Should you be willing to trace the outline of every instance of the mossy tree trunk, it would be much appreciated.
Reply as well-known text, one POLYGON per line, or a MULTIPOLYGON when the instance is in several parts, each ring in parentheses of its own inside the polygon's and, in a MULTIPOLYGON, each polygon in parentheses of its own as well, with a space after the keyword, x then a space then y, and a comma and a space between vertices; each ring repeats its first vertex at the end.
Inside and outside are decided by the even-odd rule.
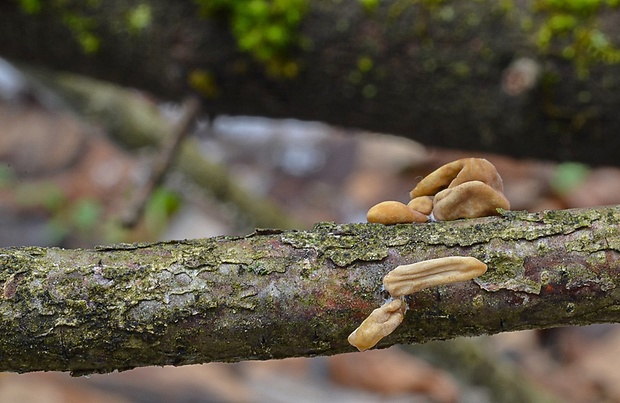
POLYGON ((409 310, 402 325, 378 345, 382 348, 397 343, 412 343, 517 330, 620 321, 620 206, 594 209, 526 213, 510 212, 502 216, 437 223, 389 226, 374 224, 319 224, 310 231, 260 230, 243 237, 227 237, 148 244, 122 244, 83 250, 30 247, 0 249, 0 331, 0 371, 25 372, 43 370, 68 371, 80 374, 153 365, 179 365, 217 361, 232 361, 322 355, 354 351, 346 337, 386 296, 382 291, 382 277, 395 266, 433 258, 456 255, 474 256, 489 265, 487 273, 472 281, 432 288, 408 297, 409 310))
MULTIPOLYGON (((267 59, 256 49, 241 52, 229 24, 236 14, 232 11, 216 13, 208 19, 199 15, 197 1, 148 0, 134 1, 107 0, 92 10, 83 5, 63 11, 45 6, 37 13, 25 14, 16 0, 0 2, 0 54, 14 59, 80 73, 148 90, 165 97, 179 97, 191 90, 203 95, 209 113, 291 117, 408 136, 425 144, 473 150, 486 150, 522 157, 578 160, 595 164, 619 165, 616 150, 620 149, 620 115, 616 112, 620 103, 620 64, 612 39, 618 37, 620 10, 601 9, 603 2, 591 2, 582 10, 553 9, 552 2, 492 1, 398 1, 366 2, 352 1, 289 2, 302 16, 299 26, 288 26, 278 37, 299 38, 267 59), (565 29, 553 23, 561 20, 575 23, 565 29), (68 16, 83 22, 68 29, 68 16), (142 22, 128 22, 141 9, 142 22), (515 63, 521 58, 532 59, 533 65, 515 63)), ((257 21, 258 35, 265 34, 257 21)), ((277 16, 273 22, 279 29, 277 16)))

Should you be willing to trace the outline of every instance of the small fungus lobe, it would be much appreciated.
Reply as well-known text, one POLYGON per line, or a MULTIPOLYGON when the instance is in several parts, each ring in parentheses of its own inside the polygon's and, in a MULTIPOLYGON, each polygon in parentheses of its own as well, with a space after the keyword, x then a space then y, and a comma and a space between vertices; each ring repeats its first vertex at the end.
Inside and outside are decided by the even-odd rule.
POLYGON ((360 325, 360 326, 351 333, 348 338, 349 343, 355 347, 360 351, 364 351, 373 347, 384 337, 392 333, 400 324, 404 318, 404 313, 407 305, 400 299, 395 299, 374 310, 360 325))
POLYGON ((412 209, 403 203, 396 201, 384 201, 372 207, 367 214, 367 221, 373 223, 380 223, 386 225, 391 225, 401 223, 415 223, 413 222, 423 223, 427 221, 428 217, 418 211, 412 209))
POLYGON ((463 218, 474 218, 494 215, 498 215, 498 207, 507 211, 510 207, 510 203, 502 193, 497 191, 490 186, 480 181, 469 181, 455 187, 446 189, 436 194, 434 199, 433 216, 435 220, 442 221, 453 220, 463 218))
POLYGON ((431 214, 433 207, 433 202, 434 196, 420 196, 412 199, 407 205, 410 208, 428 216, 431 214))
POLYGON ((411 198, 413 199, 419 196, 432 196, 447 188, 453 188, 466 182, 473 181, 480 181, 490 186, 499 192, 503 192, 503 183, 501 178, 494 165, 487 160, 482 158, 464 158, 445 164, 422 179, 414 189, 410 193, 411 198))

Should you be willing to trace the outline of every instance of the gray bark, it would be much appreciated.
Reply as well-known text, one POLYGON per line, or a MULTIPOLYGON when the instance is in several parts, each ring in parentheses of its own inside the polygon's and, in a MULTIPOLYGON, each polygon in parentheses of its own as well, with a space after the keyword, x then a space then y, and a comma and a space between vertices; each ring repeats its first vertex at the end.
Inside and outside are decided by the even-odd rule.
POLYGON ((604 208, 533 213, 507 212, 502 216, 437 223, 385 226, 374 224, 319 224, 309 231, 260 230, 243 237, 227 237, 148 244, 127 244, 104 246, 89 250, 29 247, 0 249, 0 330, 0 371, 28 372, 42 370, 69 371, 76 374, 128 369, 148 365, 180 365, 218 361, 232 361, 336 354, 354 350, 347 342, 347 336, 386 296, 382 291, 382 277, 395 266, 443 256, 471 255, 489 264, 488 272, 472 281, 425 290, 407 298, 409 309, 401 326, 378 345, 384 347, 397 343, 413 343, 518 330, 620 321, 620 207, 604 208))
MULTIPOLYGON (((358 0, 311 2, 299 30, 305 45, 288 51, 301 70, 292 79, 269 75, 249 54, 240 51, 224 19, 200 17, 194 1, 140 0, 152 8, 152 25, 136 33, 126 27, 127 14, 138 2, 109 0, 95 11, 75 9, 93 18, 94 33, 102 43, 97 53, 85 54, 58 14, 46 8, 38 14, 26 15, 20 11, 16 1, 0 2, 0 54, 13 59, 76 72, 148 90, 165 97, 180 97, 189 91, 199 90, 211 114, 239 114, 319 120, 337 125, 402 135, 429 145, 495 152, 521 157, 584 161, 593 164, 619 165, 616 152, 620 147, 620 116, 617 111, 620 100, 620 66, 593 60, 586 80, 577 74, 574 61, 561 57, 561 52, 571 39, 560 34, 546 51, 533 43, 534 30, 550 15, 533 10, 530 2, 446 1, 432 8, 426 1, 382 1, 373 12, 365 11, 358 0), (509 67, 521 57, 531 58, 542 72, 532 86, 513 92, 503 90, 506 80, 521 81, 528 73, 509 67), (187 85, 193 72, 203 73, 214 81, 207 88, 187 85), (528 20, 534 29, 524 29, 528 20)), ((585 24, 597 23, 609 38, 617 38, 620 11, 606 9, 585 24)), ((588 48, 576 56, 592 57, 588 48)))

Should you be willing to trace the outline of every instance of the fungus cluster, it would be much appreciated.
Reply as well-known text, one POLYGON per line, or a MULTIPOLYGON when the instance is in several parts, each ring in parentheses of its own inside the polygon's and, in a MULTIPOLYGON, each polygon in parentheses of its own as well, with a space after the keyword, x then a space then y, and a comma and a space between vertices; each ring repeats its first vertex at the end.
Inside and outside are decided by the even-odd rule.
POLYGON ((509 210, 510 204, 503 193, 503 182, 494 165, 484 158, 464 158, 449 163, 442 166, 422 179, 410 193, 410 202, 406 205, 396 201, 386 201, 373 206, 367 213, 368 222, 390 225, 394 224, 433 221, 443 221, 464 218, 474 218, 498 214, 498 209, 509 210))
MULTIPOLYGON (((481 217, 498 214, 498 209, 508 210, 511 206, 503 193, 503 182, 494 165, 485 159, 479 158, 465 158, 444 165, 422 179, 410 193, 410 202, 406 205, 396 201, 384 201, 372 207, 367 214, 368 222, 390 225, 404 223, 419 223, 481 217)), ((404 297, 429 287, 470 280, 486 272, 488 266, 474 257, 454 256, 428 260, 407 265, 400 265, 383 277, 383 287, 392 296, 386 303, 372 312, 348 337, 349 343, 362 351, 372 348, 384 337, 392 333, 403 320, 407 307, 404 297)))
POLYGON ((384 337, 392 333, 403 320, 407 307, 404 298, 405 296, 433 286, 469 280, 479 276, 486 272, 488 266, 474 257, 468 257, 452 256, 428 260, 406 265, 398 266, 383 278, 384 289, 389 292, 392 297, 388 302, 373 311, 348 337, 348 342, 360 351, 366 350, 373 347, 384 337))

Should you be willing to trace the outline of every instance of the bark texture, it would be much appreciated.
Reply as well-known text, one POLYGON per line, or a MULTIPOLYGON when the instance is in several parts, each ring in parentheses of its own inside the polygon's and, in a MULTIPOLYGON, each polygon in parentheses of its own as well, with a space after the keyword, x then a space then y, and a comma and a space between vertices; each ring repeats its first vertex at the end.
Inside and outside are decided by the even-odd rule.
MULTIPOLYGON (((198 14, 196 2, 163 0, 109 0, 95 10, 74 8, 92 19, 92 30, 102 44, 96 53, 85 54, 59 15, 47 7, 37 14, 25 15, 14 1, 0 2, 0 52, 4 57, 75 72, 149 90, 165 97, 179 97, 191 90, 202 94, 211 114, 239 114, 319 120, 338 125, 402 135, 426 144, 462 149, 492 151, 519 157, 574 160, 597 164, 619 165, 615 153, 620 147, 620 115, 616 112, 620 99, 620 64, 591 63, 587 80, 577 74, 574 62, 562 56, 563 49, 572 39, 566 32, 551 38, 551 46, 545 50, 534 44, 535 30, 551 16, 533 9, 532 2, 516 1, 381 1, 374 10, 365 9, 358 0, 310 2, 299 29, 302 40, 299 47, 288 49, 294 64, 288 75, 269 75, 264 63, 257 63, 248 52, 241 52, 224 18, 205 19, 198 14), (138 31, 127 28, 127 14, 139 4, 147 4, 151 11, 150 25, 138 31), (519 69, 514 62, 523 57, 531 59, 540 73, 529 86, 527 69, 519 69)), ((587 28, 597 25, 607 38, 616 38, 620 20, 620 11, 607 9, 583 25, 587 28)), ((587 47, 573 58, 592 52, 595 59, 596 51, 587 47)))
POLYGON ((397 343, 415 343, 516 330, 620 321, 620 207, 603 208, 535 213, 509 212, 500 217, 411 225, 345 224, 323 223, 308 231, 259 230, 245 237, 227 237, 149 244, 121 244, 82 250, 31 247, 0 249, 0 330, 0 371, 25 372, 43 370, 70 371, 74 374, 114 371, 149 365, 179 365, 219 361, 232 361, 336 354, 355 350, 347 342, 347 336, 386 296, 382 291, 382 277, 395 266, 443 256, 472 255, 490 266, 486 274, 472 281, 429 289, 408 297, 409 310, 402 325, 378 345, 384 347, 397 343))

